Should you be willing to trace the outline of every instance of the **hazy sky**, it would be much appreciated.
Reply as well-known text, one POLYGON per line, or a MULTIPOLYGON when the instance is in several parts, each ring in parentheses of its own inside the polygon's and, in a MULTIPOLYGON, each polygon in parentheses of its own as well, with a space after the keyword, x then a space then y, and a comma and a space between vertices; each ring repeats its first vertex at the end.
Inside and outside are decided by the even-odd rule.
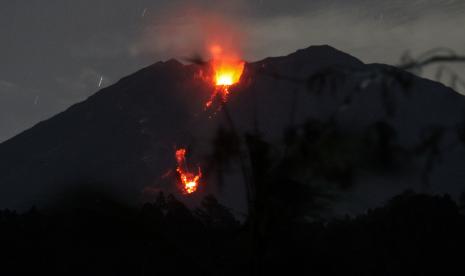
MULTIPOLYGON (((407 49, 413 57, 435 47, 448 47, 459 53, 465 53, 465 1, 459 0, 325 0, 256 0, 230 1, 206 0, 202 1, 160 0, 0 0, 0 142, 63 110, 72 104, 83 100, 98 90, 133 72, 158 60, 165 60, 171 57, 180 58, 193 54, 197 44, 191 41, 196 36, 201 36, 198 18, 203 14, 224 18, 241 37, 240 45, 245 59, 252 61, 269 56, 283 55, 314 44, 328 44, 357 57, 366 63, 377 62, 396 64, 407 49)), ((464 67, 453 67, 463 71, 464 67)))

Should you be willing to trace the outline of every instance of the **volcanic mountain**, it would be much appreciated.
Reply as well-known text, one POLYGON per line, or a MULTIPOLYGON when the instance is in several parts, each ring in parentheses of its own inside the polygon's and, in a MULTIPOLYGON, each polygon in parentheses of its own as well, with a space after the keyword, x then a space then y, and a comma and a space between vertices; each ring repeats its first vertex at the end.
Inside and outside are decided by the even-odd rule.
MULTIPOLYGON (((180 195, 173 173, 176 167, 175 149, 180 146, 189 148, 189 162, 195 166, 206 164, 219 127, 228 128, 227 117, 224 110, 204 109, 214 87, 201 76, 209 72, 205 65, 185 65, 175 60, 156 63, 122 79, 113 85, 99 91, 84 101, 0 144, 0 208, 28 208, 33 205, 47 205, 82 187, 108 191, 131 203, 149 200, 151 195, 158 191, 174 193, 188 201, 194 202, 207 193, 217 194, 228 205, 240 210, 245 204, 243 183, 237 167, 225 173, 223 186, 219 190, 214 173, 207 173, 198 192, 188 196, 180 195)), ((355 160, 351 166, 357 169, 354 188, 346 192, 339 201, 348 211, 368 208, 407 188, 419 189, 456 195, 463 191, 465 175, 465 152, 460 135, 464 125, 465 97, 441 84, 418 77, 390 66, 378 64, 365 64, 353 57, 328 46, 313 46, 283 57, 274 57, 246 64, 240 83, 232 88, 226 109, 239 133, 258 131, 271 143, 282 143, 284 131, 290 126, 300 126, 311 120, 334 122, 349 133, 380 126, 380 121, 389 122, 389 130, 383 137, 395 137, 397 148, 413 149, 409 159, 414 159, 400 174, 375 173, 365 168, 358 169, 355 160), (438 157, 439 161, 432 161, 431 156, 438 157)), ((335 157, 336 162, 353 162, 342 154, 335 157)), ((407 159, 395 159, 401 163, 407 159)))

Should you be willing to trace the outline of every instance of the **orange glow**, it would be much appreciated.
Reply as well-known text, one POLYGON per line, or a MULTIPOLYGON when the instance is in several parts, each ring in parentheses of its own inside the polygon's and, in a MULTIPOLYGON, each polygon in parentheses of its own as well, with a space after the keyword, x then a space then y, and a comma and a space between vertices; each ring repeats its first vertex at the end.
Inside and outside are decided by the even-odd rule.
POLYGON ((213 77, 214 84, 216 88, 206 105, 207 108, 211 106, 214 100, 219 97, 222 102, 226 102, 230 92, 229 87, 239 82, 245 66, 245 62, 232 53, 225 53, 222 47, 215 45, 210 48, 210 52, 212 56, 211 65, 214 76, 213 77))
POLYGON ((177 163, 177 168, 176 170, 179 176, 182 186, 183 191, 187 194, 190 194, 196 191, 198 187, 200 178, 201 178, 202 174, 199 166, 197 174, 189 172, 187 168, 185 156, 187 151, 183 148, 176 150, 175 156, 177 163))
POLYGON ((244 62, 239 60, 225 59, 218 61, 212 61, 212 64, 215 75, 215 84, 218 86, 230 86, 238 82, 239 82, 241 76, 244 69, 244 62))

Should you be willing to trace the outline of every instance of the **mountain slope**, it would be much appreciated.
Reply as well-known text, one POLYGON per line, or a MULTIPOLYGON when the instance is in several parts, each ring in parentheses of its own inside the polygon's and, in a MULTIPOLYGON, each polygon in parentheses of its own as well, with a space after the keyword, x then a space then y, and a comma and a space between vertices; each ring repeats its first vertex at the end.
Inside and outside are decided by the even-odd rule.
MULTIPOLYGON (((60 198, 66 192, 86 185, 111 192, 129 202, 141 202, 147 190, 178 192, 171 178, 162 177, 166 172, 175 168, 174 151, 175 146, 189 146, 191 162, 203 164, 211 149, 211 142, 219 125, 226 125, 223 114, 204 111, 203 106, 214 88, 202 78, 200 72, 206 73, 207 69, 197 65, 184 65, 174 60, 160 62, 141 70, 98 92, 84 101, 16 136, 0 145, 0 208, 27 208, 33 204, 42 205, 60 198)), ((398 134, 398 138, 404 145, 414 147, 429 129, 437 127, 448 130, 441 144, 443 162, 437 166, 431 178, 431 191, 458 193, 463 189, 465 153, 461 146, 447 146, 458 143, 454 130, 464 122, 465 98, 440 84, 417 77, 385 65, 366 65, 355 58, 327 46, 313 46, 287 56, 271 58, 247 64, 241 83, 233 89, 227 108, 240 132, 252 131, 257 125, 268 141, 281 142, 283 130, 291 124, 300 125, 310 118, 325 120, 333 118, 347 129, 363 129, 380 120, 388 117, 398 134), (388 110, 391 104, 394 110, 388 110)), ((419 154, 417 163, 408 175, 392 178, 361 173, 358 179, 360 188, 349 192, 347 202, 357 201, 355 206, 351 203, 345 207, 353 210, 370 207, 406 187, 420 187, 420 169, 424 168, 425 156, 419 154)), ((244 209, 243 189, 237 171, 232 170, 226 178, 223 195, 225 203, 238 209, 244 209)), ((205 186, 200 192, 185 200, 193 202, 206 193, 218 193, 214 177, 207 177, 205 186)))

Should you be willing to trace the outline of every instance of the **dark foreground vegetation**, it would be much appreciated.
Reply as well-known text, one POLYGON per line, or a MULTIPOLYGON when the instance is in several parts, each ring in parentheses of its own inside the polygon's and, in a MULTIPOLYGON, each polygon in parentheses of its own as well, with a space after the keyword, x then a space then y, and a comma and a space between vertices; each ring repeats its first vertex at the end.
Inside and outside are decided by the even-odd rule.
MULTIPOLYGON (((240 222, 212 196, 205 197, 199 208, 192 210, 172 196, 158 195, 157 199, 138 208, 130 207, 102 194, 94 193, 79 195, 70 202, 64 201, 48 209, 33 209, 24 213, 7 210, 0 211, 0 275, 225 275, 374 275, 378 276, 419 275, 465 275, 465 218, 464 211, 465 195, 460 205, 447 196, 420 194, 408 191, 392 199, 384 206, 354 217, 324 219, 319 215, 335 200, 334 192, 344 191, 354 186, 360 172, 382 176, 408 172, 417 165, 424 188, 431 187, 431 174, 444 158, 440 150, 446 141, 449 149, 465 145, 465 122, 448 128, 432 124, 420 131, 416 143, 407 146, 402 140, 392 118, 397 111, 393 92, 398 85, 407 98, 411 87, 413 76, 384 66, 376 66, 375 71, 357 71, 334 68, 316 73, 304 82, 310 93, 321 94, 332 88, 344 91, 344 81, 358 77, 361 81, 354 91, 344 94, 339 107, 326 119, 311 119, 301 124, 295 123, 292 109, 290 124, 284 133, 281 145, 275 145, 265 140, 258 125, 253 133, 239 133, 225 103, 222 110, 227 124, 219 128, 204 173, 217 178, 218 185, 223 185, 223 179, 233 163, 240 166, 246 192, 248 213, 244 222, 240 222), (341 110, 345 110, 362 91, 366 81, 380 86, 383 111, 386 117, 367 124, 363 129, 352 129, 340 123, 341 110)), ((422 63, 408 63, 405 68, 421 66, 422 63)), ((274 78, 290 80, 284 76, 270 74, 274 78)))
MULTIPOLYGON (((160 194, 155 202, 146 204, 138 209, 133 209, 102 198, 96 198, 94 206, 83 208, 77 207, 43 211, 34 209, 21 214, 7 210, 0 211, 1 275, 122 275, 246 275, 251 273, 251 255, 250 228, 247 224, 240 224, 229 211, 210 196, 205 198, 200 208, 191 211, 173 197, 160 194)), ((447 196, 433 196, 406 192, 390 200, 384 207, 370 211, 357 217, 330 220, 296 221, 266 230, 264 253, 260 265, 262 274, 277 272, 287 276, 300 269, 302 275, 465 275, 463 260, 465 245, 465 218, 462 207, 447 196)))

